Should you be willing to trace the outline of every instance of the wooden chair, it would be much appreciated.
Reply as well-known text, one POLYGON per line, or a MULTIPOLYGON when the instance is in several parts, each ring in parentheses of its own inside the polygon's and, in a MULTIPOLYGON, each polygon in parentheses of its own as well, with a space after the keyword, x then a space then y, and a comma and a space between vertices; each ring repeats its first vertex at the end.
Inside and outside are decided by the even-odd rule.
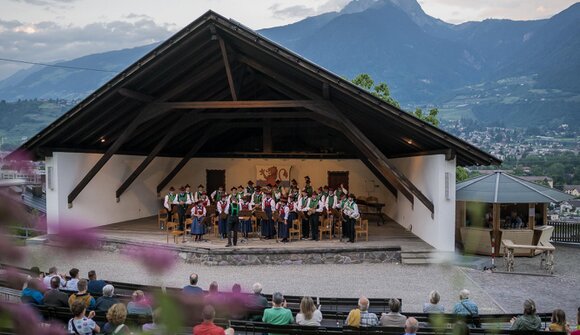
POLYGON ((166 209, 164 208, 158 210, 158 221, 159 229, 162 230, 163 230, 168 220, 168 214, 166 209))
POLYGON ((319 238, 322 239, 324 233, 327 233, 329 237, 330 241, 332 238, 332 221, 330 218, 326 218, 324 219, 323 219, 321 224, 319 227, 319 238))
POLYGON ((292 221, 292 225, 289 229, 289 240, 292 241, 293 239, 300 240, 301 236, 302 236, 301 229, 301 223, 299 219, 296 219, 292 221))
POLYGON ((219 235, 219 217, 218 215, 214 215, 212 218, 212 228, 214 237, 218 237, 219 235))
POLYGON ((169 243, 169 235, 173 236, 174 241, 177 245, 178 241, 178 237, 182 235, 184 231, 178 230, 178 223, 176 222, 167 222, 166 225, 166 231, 167 243, 169 243))
POLYGON ((185 242, 185 239, 187 234, 191 234, 191 228, 193 221, 191 218, 189 218, 184 221, 184 227, 183 242, 185 242))
POLYGON ((368 220, 366 219, 362 219, 364 220, 359 220, 360 224, 357 224, 355 228, 355 239, 358 240, 358 236, 361 235, 365 235, 366 239, 364 240, 368 241, 368 220))

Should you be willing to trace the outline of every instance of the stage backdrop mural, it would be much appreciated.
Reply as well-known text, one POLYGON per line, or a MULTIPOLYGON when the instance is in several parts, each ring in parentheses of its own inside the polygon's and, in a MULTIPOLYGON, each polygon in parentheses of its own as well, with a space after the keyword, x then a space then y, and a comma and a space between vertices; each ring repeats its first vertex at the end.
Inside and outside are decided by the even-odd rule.
POLYGON ((257 185, 262 186, 269 185, 267 184, 274 185, 276 180, 280 180, 283 187, 289 187, 290 181, 290 173, 291 165, 256 165, 256 169, 257 175, 256 174, 257 185))

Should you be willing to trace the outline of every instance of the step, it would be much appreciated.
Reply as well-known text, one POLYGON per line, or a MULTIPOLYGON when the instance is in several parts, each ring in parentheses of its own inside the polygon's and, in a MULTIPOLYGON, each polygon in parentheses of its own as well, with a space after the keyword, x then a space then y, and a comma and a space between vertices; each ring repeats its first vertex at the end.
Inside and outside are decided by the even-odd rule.
POLYGON ((429 265, 431 264, 431 260, 429 259, 415 258, 417 259, 402 259, 402 264, 409 265, 429 265))

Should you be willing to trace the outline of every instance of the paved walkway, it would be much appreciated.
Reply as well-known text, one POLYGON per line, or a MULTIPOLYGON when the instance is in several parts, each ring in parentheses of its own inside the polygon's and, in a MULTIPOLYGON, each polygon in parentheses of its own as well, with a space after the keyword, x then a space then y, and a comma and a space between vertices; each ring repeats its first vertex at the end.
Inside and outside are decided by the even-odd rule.
MULTIPOLYGON (((549 312, 556 307, 565 309, 569 321, 574 322, 575 311, 580 303, 579 279, 580 249, 557 246, 557 256, 556 276, 552 277, 489 273, 447 265, 411 266, 396 264, 311 265, 269 266, 246 266, 242 267, 224 266, 211 267, 178 262, 172 270, 161 276, 151 276, 144 272, 143 267, 119 254, 102 251, 94 251, 71 255, 59 248, 48 246, 28 246, 29 258, 19 265, 29 267, 35 265, 45 268, 55 264, 62 273, 73 267, 79 268, 82 275, 95 268, 100 278, 129 282, 180 287, 186 284, 190 273, 195 272, 200 275, 200 285, 206 289, 214 279, 220 284, 222 290, 226 290, 234 283, 239 283, 247 291, 255 281, 261 282, 267 294, 277 290, 288 294, 321 296, 356 297, 364 294, 369 297, 398 297, 403 299, 404 310, 419 312, 431 289, 437 289, 442 297, 441 304, 449 311, 457 300, 459 289, 466 288, 470 290, 482 313, 521 313, 523 301, 530 296, 535 300, 540 312, 549 312)), ((540 260, 536 258, 518 258, 523 265, 519 269, 534 269, 540 260)), ((497 260, 501 268, 502 262, 497 260)))

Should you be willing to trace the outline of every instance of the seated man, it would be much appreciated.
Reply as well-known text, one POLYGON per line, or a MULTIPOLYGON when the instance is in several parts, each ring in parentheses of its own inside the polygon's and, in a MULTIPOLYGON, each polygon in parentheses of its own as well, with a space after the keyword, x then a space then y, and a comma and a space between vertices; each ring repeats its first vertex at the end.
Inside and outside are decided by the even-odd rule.
POLYGON ((84 303, 80 301, 75 301, 71 306, 71 311, 74 317, 69 320, 67 329, 69 334, 89 335, 100 332, 100 328, 92 319, 95 315, 95 311, 91 311, 88 316, 89 317, 85 316, 86 312, 86 308, 84 303))
POLYGON ((75 268, 74 268, 69 271, 70 278, 66 283, 64 289, 68 291, 78 291, 78 287, 77 287, 79 280, 79 269, 75 268))
POLYGON ((417 320, 413 317, 409 317, 406 321, 405 324, 404 329, 405 327, 405 335, 416 335, 416 333, 419 329, 419 325, 417 320))
POLYGON ((272 297, 273 307, 265 310, 262 318, 262 322, 275 325, 282 325, 293 324, 294 320, 291 310, 286 308, 286 301, 283 296, 280 292, 275 292, 272 297))
POLYGON ((86 279, 80 279, 78 283, 78 292, 71 295, 68 300, 69 306, 72 306, 75 301, 81 301, 87 309, 92 310, 94 309, 96 303, 94 298, 87 292, 87 287, 88 283, 86 279))
POLYGON ((197 287, 198 279, 198 275, 194 273, 192 273, 189 278, 190 284, 184 287, 182 290, 185 293, 197 295, 203 295, 203 291, 198 285, 197 287))
POLYGON ((255 321, 260 321, 263 315, 263 311, 268 307, 268 302, 266 297, 262 295, 262 285, 259 283, 253 283, 252 289, 254 293, 248 297, 246 306, 250 315, 250 320, 255 321))
POLYGON ((345 322, 346 325, 356 327, 369 327, 378 326, 379 322, 377 315, 373 313, 369 313, 368 310, 370 303, 366 297, 362 296, 358 301, 358 309, 351 310, 345 322))
POLYGON ((108 284, 103 280, 98 280, 97 277, 95 270, 92 270, 88 272, 88 292, 94 295, 97 295, 102 293, 104 286, 108 284))
POLYGON ((105 285, 102 290, 102 296, 97 299, 96 302, 95 309, 96 311, 100 311, 107 312, 111 306, 112 307, 115 304, 120 303, 118 299, 114 298, 114 289, 113 285, 108 284, 110 285, 105 285))
POLYGON ((380 319, 381 326, 392 327, 404 327, 407 319, 404 315, 400 314, 401 303, 398 299, 394 298, 389 300, 389 304, 390 312, 388 313, 383 313, 380 319))
POLYGON ((221 327, 215 325, 213 321, 215 317, 215 311, 214 307, 210 305, 206 305, 203 310, 202 314, 203 322, 197 326, 193 327, 193 334, 198 335, 225 335, 225 330, 221 327))
POLYGON ((50 281, 51 289, 44 293, 44 304, 48 306, 61 307, 69 307, 68 300, 69 296, 65 293, 59 290, 60 286, 60 276, 53 276, 50 281))
POLYGON ((459 315, 469 315, 474 316, 478 315, 478 307, 475 302, 469 299, 470 292, 466 289, 462 289, 460 292, 460 301, 454 305, 452 313, 459 315))

